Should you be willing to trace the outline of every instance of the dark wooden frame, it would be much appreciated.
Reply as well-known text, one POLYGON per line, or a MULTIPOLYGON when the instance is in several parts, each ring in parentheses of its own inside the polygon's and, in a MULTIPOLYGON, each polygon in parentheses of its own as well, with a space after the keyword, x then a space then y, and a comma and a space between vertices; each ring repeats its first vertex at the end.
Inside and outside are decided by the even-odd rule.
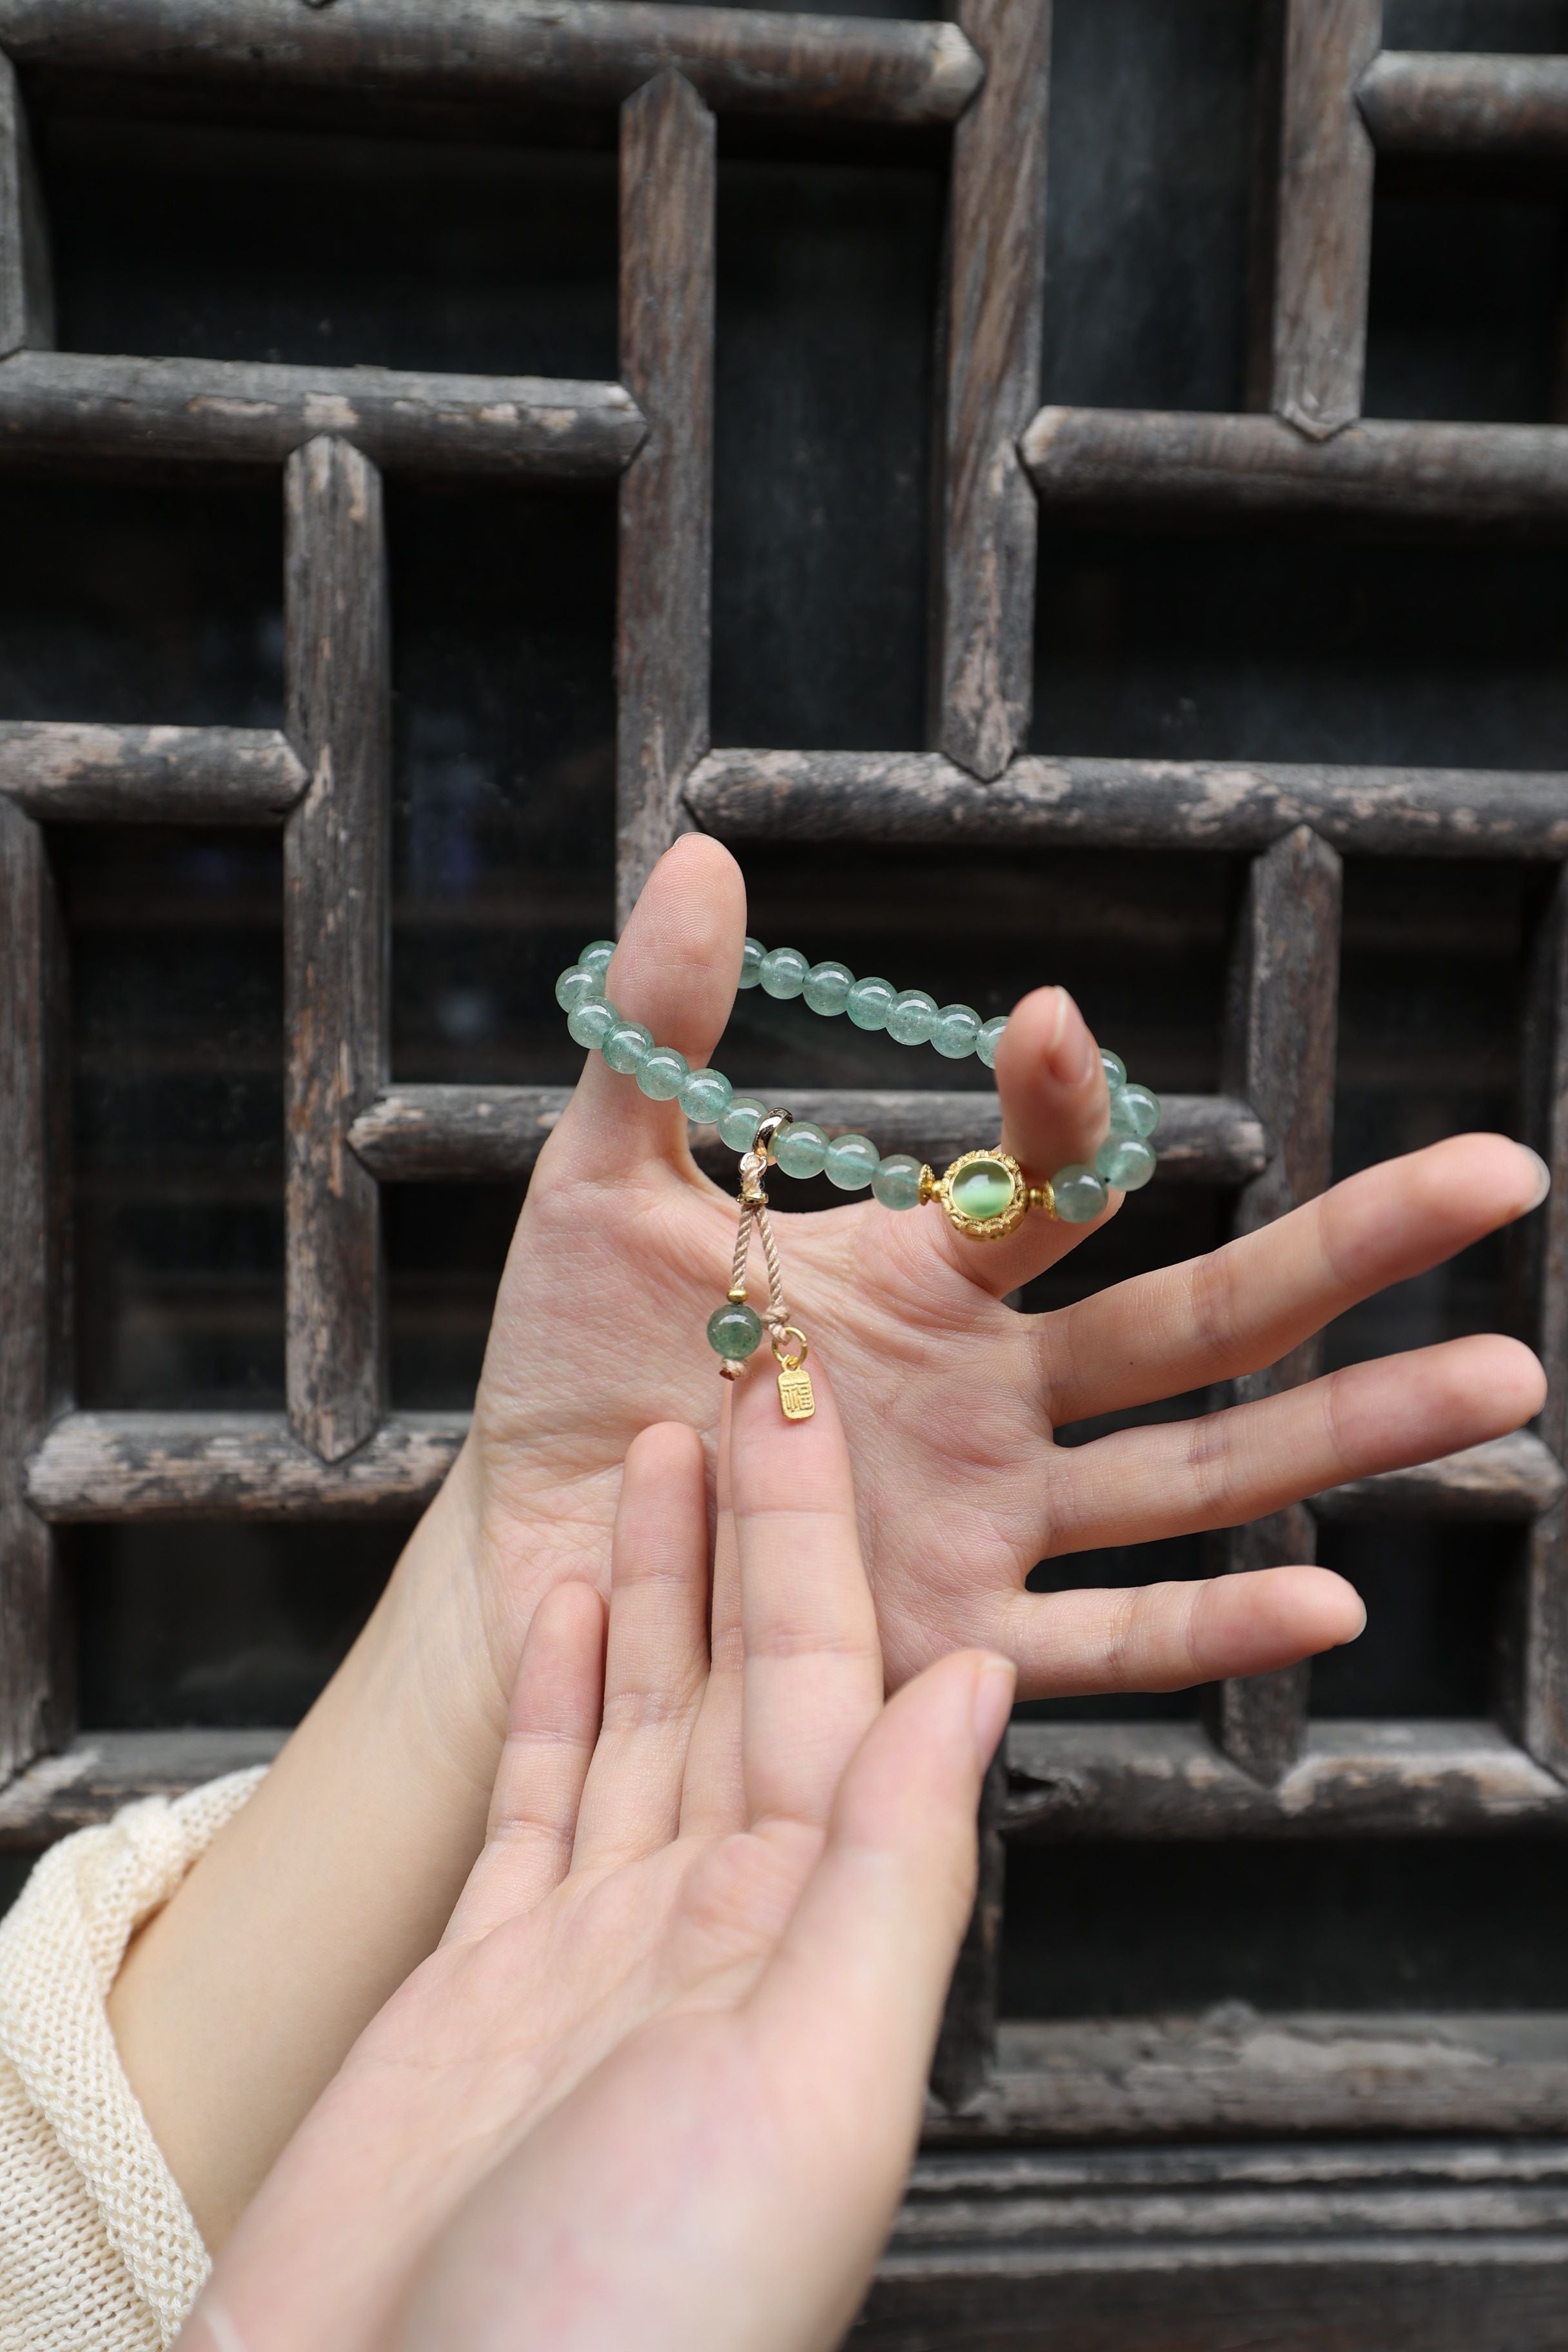
MULTIPOLYGON (((470 0, 460 42, 421 0, 306 10, 290 0, 0 0, 0 442, 20 457, 144 466, 273 465, 284 478, 289 523, 285 730, 0 724, 0 1845, 30 1851, 141 1790, 178 1787, 275 1747, 277 1735, 102 1735, 74 1739, 53 1530, 90 1519, 404 1515, 432 1495, 461 1440, 460 1415, 390 1416, 381 1363, 379 1183, 523 1175, 565 1099, 555 1087, 395 1087, 385 1069, 388 650, 380 487, 384 474, 619 482, 618 903, 684 824, 745 840, 1205 846, 1252 861, 1236 940, 1223 1096, 1172 1102, 1160 1142, 1164 1178, 1233 1187, 1244 1230, 1327 1181, 1341 853, 1533 859, 1560 876, 1568 849, 1568 775, 1026 755, 1037 506, 1475 521, 1568 520, 1568 429, 1360 420, 1374 152, 1531 154, 1568 151, 1568 60, 1397 56, 1381 51, 1379 0, 1281 0, 1253 373, 1258 414, 1215 416, 1035 408, 1043 293, 1049 0, 961 0, 957 24, 898 23, 595 0, 545 14, 470 0), (47 254, 16 66, 198 85, 231 79, 472 101, 620 106, 622 384, 55 353, 47 254), (955 126, 940 321, 930 730, 923 754, 710 750, 708 719, 715 110, 955 126), (279 826, 289 877, 288 1412, 279 1414, 88 1413, 71 1404, 62 952, 43 826, 82 821, 279 826)), ((1383 2025, 1379 2061, 1318 2043, 1305 2108, 1299 2073, 1163 2045, 1161 2104, 1109 2030, 996 2028, 994 1962, 1004 1839, 1469 1834, 1568 1829, 1568 936, 1560 879, 1541 933, 1529 1048, 1535 1132, 1558 1182, 1532 1273, 1552 1399, 1539 1432, 1333 1494, 1226 1538, 1229 1564, 1310 1555, 1313 1517, 1443 1513, 1528 1522, 1530 1553, 1507 1725, 1310 1725, 1300 1676, 1223 1688, 1209 1733, 1192 1727, 1016 1727, 986 1801, 986 1886, 938 2053, 932 2144, 1368 2130, 1541 2133, 1568 2101, 1568 2041, 1503 2021, 1475 2069, 1431 2073, 1426 2028, 1383 2025)), ((1315 2262, 1340 2269, 1292 2344, 1358 2342, 1343 2197, 1312 2207, 1317 2249, 1236 2258, 1220 2203, 1250 2161, 1214 2159, 1186 2179, 1230 2270, 1194 2239, 1130 2285, 1013 2214, 1025 2178, 930 2158, 866 2325, 876 2341, 1038 2341, 1027 2296, 1048 2284, 1081 2347, 1124 2342, 1115 2328, 1231 2309, 1285 2311, 1315 2262), (928 2195, 947 2217, 910 2251, 928 2195)), ((1443 2290, 1443 2232, 1478 2229, 1478 2156, 1459 2154, 1373 2242, 1367 2275, 1414 2281, 1427 2346, 1481 2341, 1443 2290)), ((1489 2238, 1475 2275, 1504 2274, 1531 2345, 1568 2341, 1540 2316, 1568 2263, 1563 2151, 1508 2175, 1510 2226, 1534 2234, 1511 2272, 1489 2238)), ((809 1115, 943 1159, 995 1118, 992 1096, 819 1094, 809 1115)), ((1342 2160, 1406 2186, 1413 2158, 1342 2160)), ((1251 1387, 1309 1377, 1310 1349, 1251 1387)), ((1136 2193, 1165 2193, 1150 2158, 1136 2193)))

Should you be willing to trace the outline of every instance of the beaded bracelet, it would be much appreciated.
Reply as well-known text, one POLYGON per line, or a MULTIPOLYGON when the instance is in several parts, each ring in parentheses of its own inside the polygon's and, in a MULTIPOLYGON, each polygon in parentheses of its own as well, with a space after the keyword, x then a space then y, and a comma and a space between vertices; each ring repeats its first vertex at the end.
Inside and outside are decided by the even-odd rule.
MULTIPOLYGON (((1030 1183, 1014 1157, 997 1148, 966 1151, 940 1177, 908 1153, 882 1157, 869 1138, 851 1132, 830 1139, 822 1129, 742 1094, 717 1069, 692 1070, 678 1049, 658 1045, 646 1026, 624 1017, 605 995, 605 978, 615 943, 594 941, 557 981, 555 992, 574 1043, 601 1052, 609 1068, 634 1078, 649 1099, 677 1101, 691 1121, 717 1125, 721 1141, 741 1155, 740 1227, 728 1300, 709 1320, 708 1336, 725 1378, 738 1378, 768 1328, 779 1370, 780 1401, 788 1418, 804 1419, 814 1410, 804 1336, 789 1320, 762 1179, 770 1163, 801 1180, 823 1173, 846 1192, 869 1188, 882 1206, 900 1212, 935 1199, 958 1232, 979 1242, 1007 1237, 1033 1208, 1067 1223, 1089 1223, 1108 1206, 1109 1189, 1139 1190, 1154 1171, 1155 1154, 1148 1140, 1160 1120, 1160 1103, 1147 1088, 1129 1081, 1121 1057, 1100 1050, 1110 1095, 1110 1131, 1092 1164, 1068 1163, 1044 1183, 1030 1183), (752 1223, 763 1246, 769 1282, 768 1311, 762 1318, 746 1303, 745 1268, 752 1223)), ((860 979, 834 961, 811 966, 796 949, 772 950, 747 937, 739 984, 784 1001, 802 996, 810 1009, 827 1017, 844 1013, 863 1031, 885 1030, 902 1045, 930 1043, 949 1060, 974 1055, 990 1069, 1006 1018, 984 1022, 966 1004, 938 1005, 924 991, 898 992, 883 978, 860 979)))

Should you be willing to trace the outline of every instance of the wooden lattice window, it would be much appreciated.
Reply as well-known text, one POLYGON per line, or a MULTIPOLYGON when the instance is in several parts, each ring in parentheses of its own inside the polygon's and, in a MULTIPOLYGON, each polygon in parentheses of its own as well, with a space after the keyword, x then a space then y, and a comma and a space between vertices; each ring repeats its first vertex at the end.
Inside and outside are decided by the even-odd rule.
MULTIPOLYGON (((748 856, 756 929, 836 953, 924 931, 921 968, 973 1003, 1041 978, 1040 941, 1169 1097, 1156 1192, 1028 1305, 1272 1217, 1350 1165, 1470 1111, 1526 1129, 1559 1180, 1530 1240, 1331 1340, 1341 1354, 1500 1317, 1541 1346, 1553 1385, 1540 1429, 1226 1535, 1229 1565, 1329 1555, 1385 1589, 1408 1652, 1426 1601, 1459 1612, 1421 1659, 1226 1685, 1197 1713, 1037 1710, 1014 1726, 988 1805, 986 1883, 938 2055, 930 2145, 864 2327, 879 2342, 1465 2347, 1561 2341, 1568 2033, 1552 1964, 1563 1897, 1534 1865, 1568 1822, 1568 1564, 1564 1559, 1568 982, 1561 632, 1568 482, 1561 341, 1568 14, 1548 1, 1249 0, 961 0, 957 23, 660 5, 328 0, 0 0, 0 667, 18 695, 33 629, 94 583, 131 653, 126 716, 45 663, 55 714, 0 719, 0 1840, 22 1854, 142 1789, 178 1786, 276 1746, 248 1727, 78 1730, 74 1688, 124 1689, 149 1543, 184 1555, 195 1614, 274 1522, 307 1580, 364 1597, 457 1450, 467 1339, 428 1303, 468 1279, 471 1315, 569 1071, 536 1024, 556 964, 626 906, 678 828, 705 826, 748 856), (204 963, 172 942, 193 901, 258 942, 250 995, 205 1053, 280 1088, 279 1145, 226 1129, 227 1202, 278 1219, 277 1330, 239 1284, 210 1307, 199 1379, 142 1344, 123 1290, 128 1131, 105 1108, 132 966, 201 1012, 204 963), (297 317, 363 260, 381 341, 323 315, 321 359, 276 351, 266 288, 228 309, 220 354, 138 257, 205 203, 215 146, 238 143, 297 317), (1248 1948, 1339 1906, 1357 1869, 1373 1971, 1442 1875, 1481 1956, 1349 1999, 1342 1954, 1263 1968, 1248 1948), (447 343, 395 269, 435 218, 493 269, 447 343), (184 666, 136 656, 148 548, 184 598, 184 666), (488 794, 513 751, 483 668, 525 666, 532 792, 488 794), (432 1250, 421 1202, 469 1186, 471 1260, 432 1250), (505 288, 568 285, 531 344, 505 288), (1114 324, 1140 268, 1146 348, 1114 324)), ((814 1118, 942 1160, 987 1129, 987 1097, 890 1091, 854 1040, 813 1088, 751 1006, 747 1066, 814 1118)), ((135 1192, 162 1281, 203 1275, 192 1181, 163 1165, 135 1192)), ((1305 1349, 1251 1391, 1312 1374, 1305 1349)))

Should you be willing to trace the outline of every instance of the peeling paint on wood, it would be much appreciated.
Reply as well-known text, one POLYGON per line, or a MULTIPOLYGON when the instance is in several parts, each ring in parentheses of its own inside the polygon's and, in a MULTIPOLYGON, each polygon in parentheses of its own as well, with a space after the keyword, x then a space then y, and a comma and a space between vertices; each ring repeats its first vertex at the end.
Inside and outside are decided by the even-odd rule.
POLYGON ((643 439, 644 423, 631 396, 618 384, 543 379, 445 375, 361 367, 344 370, 254 362, 24 352, 0 363, 0 452, 104 459, 126 465, 278 465, 323 430, 342 433, 384 470, 422 476, 521 478, 569 482, 612 480, 630 460, 643 439))
POLYGON ((306 773, 285 736, 276 730, 51 722, 0 722, 0 791, 36 818, 47 822, 280 825, 306 787, 306 773))
POLYGON ((468 1416, 458 1413, 388 1418, 355 1452, 327 1462, 291 1431, 283 1414, 75 1412, 57 1419, 27 1464, 26 1496, 35 1512, 50 1522, 84 1523, 124 1520, 242 1517, 266 1520, 413 1517, 432 1500, 464 1441, 468 1416))
POLYGON ((1568 856, 1568 773, 1277 763, 1025 757, 986 785, 939 754, 725 750, 710 752, 688 779, 683 798, 694 823, 729 842, 791 841, 1208 849, 1226 851, 1262 849, 1304 823, 1339 849, 1375 855, 1559 859, 1568 856))

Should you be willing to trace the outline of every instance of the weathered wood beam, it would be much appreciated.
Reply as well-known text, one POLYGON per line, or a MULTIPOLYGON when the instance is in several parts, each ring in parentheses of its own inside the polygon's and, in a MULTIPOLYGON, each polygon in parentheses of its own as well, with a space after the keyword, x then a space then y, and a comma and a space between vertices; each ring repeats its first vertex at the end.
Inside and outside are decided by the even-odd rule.
POLYGON ((1476 523, 1560 524, 1568 514, 1568 433, 1562 426, 1362 420, 1321 443, 1306 439, 1278 418, 1259 415, 1058 407, 1040 409, 1023 437, 1022 455, 1041 499, 1056 507, 1162 509, 1211 517, 1238 512, 1271 516, 1310 515, 1476 523))
MULTIPOLYGON (((1250 1234, 1323 1191, 1330 1181, 1336 1055, 1342 867, 1338 853, 1308 827, 1299 827, 1253 861, 1235 934, 1222 1046, 1223 1082, 1256 1106, 1276 1146, 1267 1167, 1240 1191, 1232 1230, 1250 1234)), ((1213 1686, 1210 1715, 1216 1744, 1237 1763, 1263 1782, 1275 1781, 1293 1764, 1304 1737, 1310 1671, 1305 1662, 1275 1674, 1229 1680, 1213 1686)), ((1311 1513, 1296 1504, 1211 1539, 1225 1572, 1248 1571, 1315 1558, 1316 1527, 1311 1513)), ((1279 1362, 1230 1383, 1237 1402, 1258 1402, 1312 1379, 1321 1366, 1321 1341, 1314 1338, 1279 1362)))
POLYGON ((645 430, 635 403, 621 385, 531 377, 461 376, 362 367, 323 368, 257 362, 19 352, 0 365, 0 450, 129 464, 280 465, 297 447, 326 431, 348 439, 386 471, 448 477, 501 477, 565 482, 612 480, 632 458, 645 430))
MULTIPOLYGON (((1148 2344, 1164 2352, 1477 2352, 1478 2346, 1552 2344, 1568 2283, 1568 2152, 1560 2137, 1331 2140, 1287 2132, 1277 2139, 1100 2147, 953 2146, 961 2126, 938 2134, 918 2161, 852 2341, 858 2352, 926 2352, 932 2347, 983 2347, 986 2352, 1038 2352, 1046 2343, 1100 2352, 1148 2344)), ((1007 2029, 1008 2066, 1111 2069, 1117 2063, 1215 2065, 1228 2054, 1256 2075, 1258 2046, 1159 2020, 1149 2025, 1007 2029)), ((1458 2019, 1393 2021, 1391 2055, 1403 2073, 1416 2062, 1416 2042, 1449 2066, 1563 2061, 1563 2033, 1488 2032, 1483 2050, 1458 2019)), ((1352 2047, 1370 2074, 1372 2021, 1291 2016, 1257 2022, 1257 2032, 1277 2032, 1271 2055, 1312 2075, 1352 2047)))
POLYGON ((1030 756, 1016 760, 995 782, 984 785, 954 763, 934 754, 723 750, 709 753, 688 780, 683 798, 695 823, 730 843, 791 841, 1060 847, 1261 849, 1304 823, 1341 850, 1370 855, 1560 859, 1568 854, 1568 776, 1563 773, 1030 756))
POLYGON ((952 2112, 961 2112, 988 2082, 994 2063, 998 2021, 999 1965, 1003 1920, 1005 1856, 1001 1827, 1008 1791, 1004 1752, 998 1750, 983 1782, 978 1824, 978 1860, 975 1901, 951 1979, 928 2083, 931 2096, 952 2112))
POLYGON ((1350 1482, 1309 1499, 1314 1516, 1338 1520, 1426 1517, 1489 1522, 1530 1522, 1556 1508, 1568 1485, 1562 1464, 1542 1439, 1522 1430, 1431 1463, 1350 1482))
MULTIPOLYGON (((282 1519, 406 1515, 430 1501, 454 1459, 468 1425, 465 1414, 400 1415, 384 1422, 364 1446, 338 1463, 325 1464, 292 1434, 281 1413, 65 1412, 47 1429, 26 1465, 26 1495, 33 1509, 47 1520, 62 1522, 237 1516, 282 1519)), ((1441 1463, 1342 1490, 1355 1499, 1342 1516, 1429 1517, 1454 1505, 1456 1515, 1482 1519, 1523 1517, 1518 1467, 1480 1447, 1441 1463), (1368 1500, 1374 1486, 1386 1493, 1368 1500)), ((1527 1474, 1536 1496, 1547 1490, 1547 1475, 1537 1463, 1527 1474)), ((1314 1513, 1336 1516, 1332 1493, 1311 1498, 1314 1513)))
POLYGON ((647 439, 621 481, 619 510, 616 914, 624 923, 653 866, 679 830, 681 786, 708 745, 710 656, 716 134, 715 120, 690 83, 667 71, 625 103, 620 135, 620 350, 622 372, 648 422, 647 439))
POLYGON ((288 1735, 284 1730, 194 1729, 97 1732, 79 1737, 63 1752, 43 1756, 0 1790, 0 1852, 35 1852, 76 1830, 106 1821, 123 1804, 152 1795, 175 1796, 226 1773, 271 1761, 288 1735))
POLYGON ((26 1491, 26 1456, 68 1391, 68 1080, 63 929, 45 838, 37 824, 0 798, 0 1777, 25 1764, 63 1731, 70 1705, 60 1625, 63 1597, 51 1531, 30 1506, 26 1491))
POLYGON ((51 1523, 235 1518, 271 1520, 415 1517, 432 1499, 460 1448, 468 1421, 465 1413, 389 1418, 352 1454, 328 1463, 294 1434, 282 1413, 180 1413, 77 1412, 65 1414, 51 1426, 27 1464, 26 1497, 36 1514, 51 1523))
POLYGON ((1355 101, 1356 86, 1381 43, 1382 0, 1284 0, 1282 101, 1274 221, 1270 408, 1313 440, 1334 435, 1360 413, 1363 376, 1372 229, 1373 149, 1355 101))
MULTIPOLYGON (((408 1086, 389 1088, 360 1115, 349 1132, 350 1146, 376 1177, 385 1181, 508 1181, 526 1175, 571 1097, 569 1088, 408 1086)), ((1000 1110, 995 1094, 977 1090, 932 1092, 791 1088, 789 1108, 831 1133, 870 1132, 885 1150, 912 1151, 940 1167, 999 1130, 1000 1110)), ((1246 1104, 1222 1097, 1164 1097, 1157 1141, 1163 1177, 1221 1185, 1245 1182, 1266 1164, 1268 1148, 1264 1130, 1246 1104)), ((689 1134, 698 1161, 721 1180, 733 1184, 736 1156, 719 1142, 715 1128, 693 1128, 689 1134)))
MULTIPOLYGON (((1568 2019, 1563 2014, 1422 2016, 1418 2014, 1259 2015, 1238 2003, 1202 2017, 1003 2024, 994 2076, 962 2118, 929 2120, 927 2144, 1152 2140, 1189 2136, 1274 2135, 1299 2145, 1310 2136, 1410 2133, 1560 2133, 1568 2104, 1568 2019)), ((1356 2334, 1337 2332, 1317 2343, 1355 2344, 1356 2334)), ((1101 2352, 1108 2339, 1073 2337, 1101 2352)), ((1223 2339, 1204 2335, 1187 2341, 1207 2345, 1223 2339)))
POLYGON ((1445 156, 1559 157, 1568 152, 1568 59, 1561 56, 1384 51, 1373 58, 1357 87, 1357 102, 1374 145, 1380 152, 1445 156))
POLYGON ((381 478, 374 467, 345 440, 321 436, 293 455, 287 467, 285 675, 289 732, 310 782, 285 828, 284 936, 286 1053, 287 1385, 292 1427, 326 1461, 339 1460, 370 1437, 382 1413, 384 1345, 379 1186, 346 1145, 352 1119, 384 1083, 387 1050, 387 878, 391 759, 389 610, 381 478))
POLYGON ((505 99, 616 106, 667 68, 685 75, 710 105, 735 110, 901 123, 950 122, 961 114, 984 79, 981 62, 956 26, 625 0, 573 0, 570 6, 520 7, 514 0, 453 0, 435 10, 423 0, 363 0, 315 11, 266 0, 5 0, 0 6, 0 44, 22 63, 190 81, 236 79, 304 88, 333 87, 492 104, 505 99))
MULTIPOLYGON (((1535 924, 1525 1006, 1523 1094, 1526 1134, 1552 1172, 1552 1191, 1525 1226, 1522 1238, 1527 1287, 1535 1320, 1534 1341, 1547 1376, 1547 1397, 1538 1425, 1542 1443, 1560 1462, 1568 1444, 1568 867, 1560 868, 1535 924)), ((1504 1702, 1512 1726, 1529 1750, 1551 1769, 1568 1778, 1568 1501, 1559 1495, 1531 1528, 1521 1590, 1514 1600, 1506 1647, 1504 1702)))
POLYGON ((1196 1723, 1014 1724, 1006 1736, 1007 1795, 1001 1823, 1005 1836, 1030 1841, 1464 1835, 1525 1830, 1568 1831, 1568 1790, 1490 1721, 1312 1722, 1298 1757, 1276 1782, 1266 1784, 1219 1752, 1196 1723))
POLYGON ((15 68, 6 56, 0 51, 0 358, 23 348, 47 348, 54 341, 54 304, 47 226, 25 107, 15 68))
POLYGON ((1033 625, 1037 509, 1015 446, 1037 398, 1045 280, 1045 197, 1051 0, 960 0, 959 23, 986 62, 985 87, 957 125, 953 140, 940 341, 942 415, 938 492, 940 539, 932 572, 935 603, 931 683, 934 722, 929 740, 983 779, 1000 774, 1027 732, 1032 698, 1033 625))
POLYGON ((305 788, 307 776, 286 737, 277 730, 120 725, 89 722, 0 722, 0 793, 45 822, 87 822, 280 825, 305 788))

